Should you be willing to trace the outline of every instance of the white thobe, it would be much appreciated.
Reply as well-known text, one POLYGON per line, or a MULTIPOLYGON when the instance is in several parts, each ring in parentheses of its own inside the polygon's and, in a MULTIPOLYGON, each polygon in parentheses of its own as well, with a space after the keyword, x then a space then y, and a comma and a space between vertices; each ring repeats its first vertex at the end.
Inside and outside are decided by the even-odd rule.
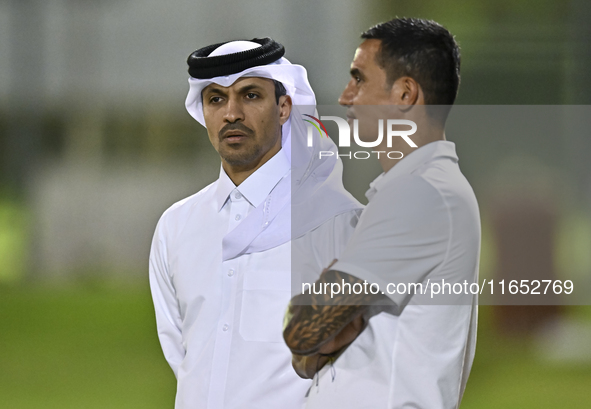
POLYGON ((290 177, 290 163, 282 150, 237 187, 233 183, 222 169, 218 180, 196 194, 176 203, 163 214, 156 229, 150 255, 150 281, 157 322, 158 333, 164 354, 177 378, 176 409, 183 409, 247 409, 251 408, 282 409, 301 408, 311 381, 299 378, 291 366, 291 354, 282 337, 283 316, 291 296, 292 251, 299 251, 310 256, 303 257, 303 269, 318 273, 339 255, 352 233, 357 220, 357 211, 350 211, 339 215, 299 238, 262 252, 247 254, 222 261, 222 239, 256 207, 263 202, 281 179, 290 177))

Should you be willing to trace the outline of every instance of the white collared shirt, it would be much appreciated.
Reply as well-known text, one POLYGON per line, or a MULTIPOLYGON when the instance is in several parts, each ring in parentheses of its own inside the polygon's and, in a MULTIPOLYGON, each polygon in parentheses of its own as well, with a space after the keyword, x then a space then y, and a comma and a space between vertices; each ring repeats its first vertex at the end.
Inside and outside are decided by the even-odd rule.
MULTIPOLYGON (((480 222, 477 201, 469 184, 459 169, 454 143, 446 141, 437 141, 417 149, 372 183, 367 195, 370 200, 360 219, 355 232, 339 260, 331 269, 345 272, 372 283, 377 283, 382 291, 391 283, 452 282, 477 282, 480 241, 480 222)), ((311 409, 327 408, 450 409, 458 407, 469 375, 475 351, 477 316, 477 296, 458 297, 456 305, 429 305, 429 296, 396 294, 388 294, 401 311, 398 316, 382 313, 371 318, 368 327, 336 361, 333 368, 327 366, 320 372, 318 386, 312 386, 306 408, 311 409)))
POLYGON ((300 238, 259 253, 245 254, 222 262, 222 239, 256 207, 263 202, 281 179, 290 176, 289 161, 282 150, 237 187, 233 183, 222 169, 218 180, 194 195, 175 204, 162 215, 156 230, 150 255, 150 281, 156 314, 158 333, 164 354, 178 380, 176 409, 200 409, 301 408, 311 381, 299 378, 291 366, 291 354, 282 337, 283 316, 291 296, 291 259, 293 250, 314 253, 319 257, 306 257, 306 270, 318 272, 339 255, 353 231, 357 218, 356 210, 341 214, 300 238))

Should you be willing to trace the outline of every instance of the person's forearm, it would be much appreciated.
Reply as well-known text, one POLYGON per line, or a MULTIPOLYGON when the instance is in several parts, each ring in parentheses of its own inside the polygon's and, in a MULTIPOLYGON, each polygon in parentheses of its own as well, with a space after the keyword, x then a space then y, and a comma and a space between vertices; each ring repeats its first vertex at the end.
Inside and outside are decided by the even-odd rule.
POLYGON ((349 288, 353 289, 355 284, 363 286, 364 281, 349 274, 334 270, 330 270, 322 273, 320 277, 314 284, 312 288, 316 289, 317 294, 311 289, 309 293, 298 295, 291 300, 286 319, 286 324, 283 335, 286 343, 292 352, 294 367, 300 376, 310 378, 330 360, 344 351, 348 345, 352 343, 365 327, 369 318, 370 306, 378 304, 390 305, 388 298, 381 294, 373 294, 362 291, 357 294, 352 290, 348 290, 335 294, 329 291, 332 283, 337 283, 343 288, 349 288))

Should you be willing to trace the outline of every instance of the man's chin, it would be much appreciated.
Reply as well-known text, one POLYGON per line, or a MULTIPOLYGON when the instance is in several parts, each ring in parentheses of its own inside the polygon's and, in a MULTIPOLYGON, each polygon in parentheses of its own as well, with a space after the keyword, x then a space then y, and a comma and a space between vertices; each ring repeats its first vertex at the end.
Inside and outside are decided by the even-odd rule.
POLYGON ((257 152, 220 152, 220 156, 225 162, 234 167, 247 167, 257 162, 260 156, 257 152))

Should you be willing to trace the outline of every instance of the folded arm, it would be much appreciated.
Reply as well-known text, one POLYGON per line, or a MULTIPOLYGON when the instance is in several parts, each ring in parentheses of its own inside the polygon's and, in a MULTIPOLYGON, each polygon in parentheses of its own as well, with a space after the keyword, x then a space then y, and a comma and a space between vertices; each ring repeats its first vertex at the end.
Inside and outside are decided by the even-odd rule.
POLYGON ((314 294, 313 290, 308 293, 298 295, 291 300, 286 317, 283 336, 287 345, 293 354, 292 363, 298 375, 304 378, 310 378, 328 362, 337 358, 357 337, 366 327, 370 317, 382 311, 393 307, 393 303, 383 294, 372 294, 364 289, 369 288, 365 281, 349 274, 334 270, 325 270, 312 287, 320 294, 314 294), (330 290, 333 283, 339 284, 344 290, 334 295, 330 290), (353 289, 355 285, 363 290, 356 294, 353 289))

